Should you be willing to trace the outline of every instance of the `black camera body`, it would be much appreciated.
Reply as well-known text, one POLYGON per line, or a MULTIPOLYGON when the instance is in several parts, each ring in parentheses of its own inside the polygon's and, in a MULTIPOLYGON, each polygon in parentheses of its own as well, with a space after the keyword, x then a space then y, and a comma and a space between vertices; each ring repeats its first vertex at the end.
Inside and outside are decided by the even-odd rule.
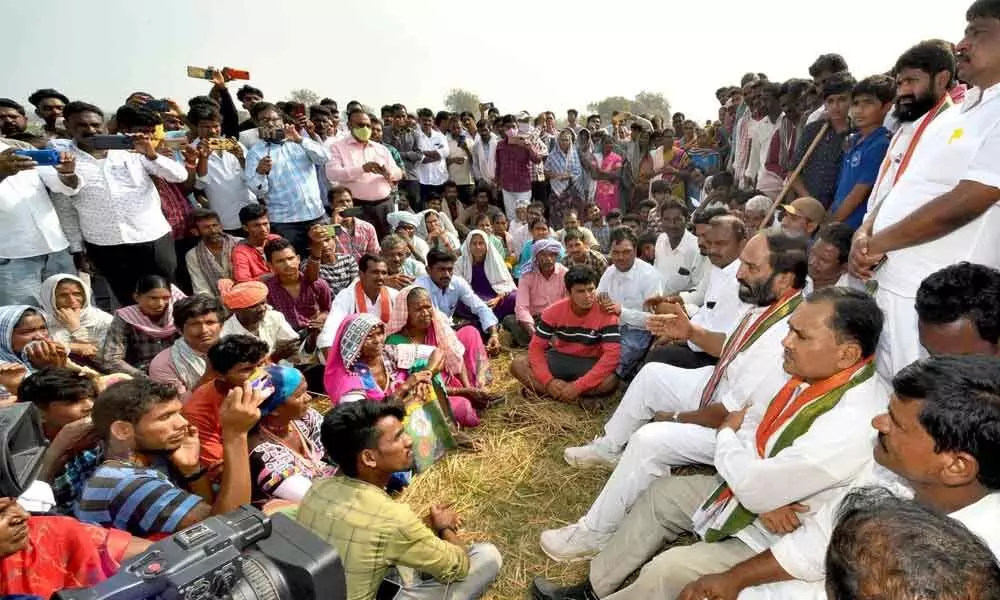
POLYGON ((21 402, 0 408, 0 497, 18 497, 31 485, 42 465, 42 459, 48 445, 42 429, 40 413, 31 402, 21 402))
POLYGON ((237 600, 309 600, 318 599, 341 600, 347 597, 345 576, 342 563, 335 550, 315 535, 282 514, 269 517, 253 507, 244 506, 227 514, 207 519, 149 547, 147 551, 123 564, 116 575, 93 587, 60 591, 52 597, 58 600, 135 600, 149 598, 203 600, 230 598, 237 600))

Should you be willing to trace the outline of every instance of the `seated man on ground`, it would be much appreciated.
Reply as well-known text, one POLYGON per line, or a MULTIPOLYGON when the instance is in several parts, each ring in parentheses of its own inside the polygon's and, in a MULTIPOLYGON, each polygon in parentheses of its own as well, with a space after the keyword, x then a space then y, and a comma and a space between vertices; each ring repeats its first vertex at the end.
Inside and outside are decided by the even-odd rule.
POLYGON ((342 251, 352 256, 356 261, 366 254, 374 254, 378 252, 378 236, 374 225, 360 218, 353 216, 354 211, 343 214, 350 209, 354 209, 352 191, 346 187, 335 187, 328 192, 328 196, 332 210, 332 222, 335 226, 338 243, 342 251))
MULTIPOLYGON (((457 258, 448 252, 432 250, 428 255, 427 267, 428 274, 417 279, 414 284, 429 290, 435 307, 450 319, 454 318, 457 309, 460 304, 477 318, 479 327, 486 339, 486 347, 491 356, 500 351, 500 343, 497 331, 498 320, 489 306, 478 297, 470 285, 464 278, 454 275, 454 269, 457 258)), ((460 341, 463 335, 471 335, 476 330, 471 324, 456 328, 460 341)))
MULTIPOLYGON (((692 270, 690 283, 686 288, 677 293, 678 300, 687 308, 690 315, 696 313, 704 304, 708 285, 711 279, 710 275, 713 269, 713 264, 708 256, 707 236, 712 227, 711 223, 714 218, 729 215, 727 207, 709 207, 695 211, 691 216, 691 222, 700 255, 700 259, 696 270, 692 270)), ((749 236, 756 232, 749 230, 749 236)))
POLYGON ((174 325, 182 335, 172 345, 155 356, 149 365, 149 377, 154 381, 174 386, 183 400, 202 381, 206 371, 206 353, 220 338, 225 311, 220 301, 216 297, 202 294, 197 295, 180 300, 174 304, 173 311, 174 325))
POLYGON ((972 354, 997 355, 1000 347, 1000 270, 964 261, 944 268, 926 277, 921 283, 916 295, 915 306, 918 319, 917 327, 921 346, 929 355, 952 354, 972 354))
POLYGON ((253 281, 235 284, 227 279, 219 282, 220 295, 223 305, 233 313, 223 324, 220 336, 243 335, 253 337, 266 343, 271 354, 271 361, 275 363, 295 356, 301 343, 300 337, 286 320, 283 314, 270 307, 267 303, 268 288, 263 282, 253 281))
MULTIPOLYGON (((514 313, 516 302, 516 286, 500 252, 491 241, 491 235, 479 229, 474 229, 467 236, 455 266, 456 271, 461 278, 468 282, 475 293, 492 311, 497 320, 501 321, 514 313)), ((459 306, 456 310, 460 317, 471 321, 475 321, 475 316, 463 306, 459 306)))
POLYGON ((152 542, 117 529, 110 529, 82 523, 73 518, 64 516, 32 515, 25 511, 14 498, 0 498, 0 595, 12 598, 49 598, 58 591, 96 585, 116 573, 122 563, 146 551, 152 542))
POLYGON ((308 260, 301 267, 306 281, 310 282, 321 279, 328 284, 331 294, 335 295, 350 285, 358 276, 358 267, 357 260, 351 255, 340 252, 338 239, 330 234, 328 225, 316 224, 311 227, 308 233, 310 243, 308 260))
POLYGON ((218 214, 208 210, 200 209, 193 212, 191 221, 199 236, 200 240, 196 246, 187 252, 185 259, 187 270, 190 275, 194 293, 202 293, 214 296, 218 295, 217 284, 220 279, 233 279, 233 271, 231 259, 232 251, 241 240, 224 232, 218 214))
POLYGON ((925 507, 915 501, 896 497, 879 488, 851 494, 841 507, 826 556, 827 570, 832 574, 827 580, 823 598, 833 600, 855 600, 858 589, 875 597, 913 600, 930 597, 969 600, 1000 597, 1000 565, 990 547, 973 529, 935 509, 925 507))
POLYGON ((342 321, 351 314, 363 313, 374 314, 384 323, 388 323, 391 313, 391 306, 399 291, 386 286, 387 272, 387 262, 378 255, 365 254, 359 262, 359 278, 346 288, 337 294, 332 303, 332 308, 317 339, 317 347, 324 352, 333 345, 336 333, 342 321))
POLYGON ((528 391, 569 403, 575 402, 582 396, 606 396, 614 392, 619 382, 615 370, 619 365, 620 349, 619 318, 603 310, 596 298, 597 274, 587 267, 574 267, 565 274, 565 287, 569 295, 543 311, 528 350, 528 355, 515 358, 510 367, 510 372, 528 391))
POLYGON ((425 241, 417 235, 417 227, 421 222, 421 216, 410 211, 399 210, 391 213, 386 216, 393 233, 401 237, 406 240, 412 251, 415 259, 421 262, 426 261, 426 256, 430 249, 426 241, 425 241))
POLYGON ((819 229, 816 238, 809 251, 809 274, 811 286, 807 293, 812 291, 834 286, 849 287, 851 283, 847 270, 853 232, 850 226, 840 223, 832 223, 823 226, 819 229))
POLYGON ((596 249, 587 245, 584 234, 578 229, 566 229, 561 242, 565 245, 566 253, 560 263, 568 269, 574 266, 588 266, 601 276, 608 267, 608 259, 596 249))
POLYGON ((229 391, 217 414, 222 424, 223 452, 226 465, 218 492, 214 496, 207 469, 200 465, 199 437, 181 414, 182 404, 174 388, 144 378, 115 383, 98 397, 92 412, 94 427, 104 444, 105 461, 86 482, 74 515, 82 521, 125 530, 142 537, 158 534, 171 534, 212 516, 226 513, 250 501, 250 477, 248 457, 247 431, 259 420, 260 393, 248 385, 229 391))
POLYGON ((424 263, 414 258, 412 250, 407 239, 400 235, 390 234, 381 241, 381 256, 386 262, 387 274, 385 285, 397 291, 412 284, 416 278, 426 274, 424 263))
POLYGON ((659 218, 660 228, 654 250, 654 265, 664 278, 664 285, 666 294, 677 294, 697 287, 705 275, 710 264, 701 253, 697 237, 688 228, 688 207, 675 199, 668 199, 659 207, 659 218))
POLYGON ((565 244, 565 233, 574 229, 580 232, 583 236, 586 245, 591 248, 600 249, 600 243, 589 229, 581 224, 577 210, 571 210, 565 213, 563 220, 564 227, 555 233, 555 238, 560 242, 565 244))
MULTIPOLYGON (((733 216, 720 216, 712 219, 705 238, 708 257, 712 264, 706 289, 704 306, 691 316, 691 321, 709 331, 729 334, 750 306, 739 298, 740 285, 737 278, 741 263, 739 257, 746 242, 744 224, 733 216)), ((718 359, 718 346, 712 352, 689 339, 680 339, 668 336, 660 336, 647 356, 646 363, 664 363, 688 369, 695 369, 715 365, 718 359)), ((690 314, 679 298, 673 297, 663 300, 655 299, 650 303, 656 311, 677 315, 681 313, 690 314)))
MULTIPOLYGON (((526 240, 519 251, 518 261, 513 270, 514 277, 519 279, 525 272, 524 269, 531 259, 533 254, 534 243, 543 240, 550 240, 559 243, 555 238, 552 231, 544 217, 538 216, 532 218, 529 224, 530 239, 526 240)), ((559 249, 559 258, 563 259, 563 248, 560 242, 559 249)))
POLYGON ((773 397, 761 389, 751 395, 748 407, 729 414, 717 431, 714 461, 718 476, 694 475, 660 479, 639 497, 618 528, 590 564, 590 582, 569 590, 555 590, 546 580, 535 580, 536 598, 581 598, 590 593, 602 598, 677 598, 683 589, 703 573, 721 571, 768 549, 781 539, 782 528, 772 528, 769 513, 798 502, 802 511, 816 510, 843 491, 843 485, 870 467, 875 432, 865 425, 885 410, 889 392, 875 374, 873 358, 882 325, 882 315, 870 295, 844 288, 827 288, 815 293, 796 308, 789 321, 789 332, 783 343, 785 350, 784 368, 791 377, 773 397), (689 546, 673 546, 660 553, 684 532, 696 533, 701 540, 689 546), (641 567, 637 580, 620 590, 629 576, 641 567))
POLYGON ((267 242, 280 238, 280 235, 270 233, 270 224, 267 207, 262 204, 250 204, 240 209, 239 218, 247 237, 238 242, 232 251, 230 259, 233 274, 232 279, 238 283, 243 282, 257 280, 270 275, 271 271, 267 265, 263 251, 267 242))
POLYGON ((103 461, 103 449, 94 432, 90 417, 94 400, 98 394, 98 387, 94 379, 80 376, 76 371, 63 367, 45 367, 35 372, 24 380, 18 389, 18 401, 32 403, 40 411, 44 436, 49 440, 37 478, 51 486, 56 504, 56 510, 65 514, 71 513, 86 480, 103 461))
POLYGON ((391 498, 385 490, 394 473, 409 470, 413 463, 412 441, 403 428, 404 410, 388 403, 352 402, 337 407, 325 415, 321 430, 322 442, 330 458, 339 464, 341 475, 315 481, 301 503, 297 516, 298 522, 321 537, 335 548, 343 559, 349 598, 374 598, 392 566, 408 567, 432 577, 405 584, 402 592, 406 597, 479 599, 483 596, 496 579, 503 559, 492 544, 479 543, 467 548, 457 533, 461 521, 454 510, 443 504, 433 506, 428 516, 422 519, 406 505, 391 498))
POLYGON ((790 203, 784 205, 779 209, 781 229, 791 235, 798 235, 811 240, 826 218, 826 210, 821 202, 814 198, 806 196, 798 198, 790 203))
MULTIPOLYGON (((585 516, 577 524, 541 533, 541 548, 554 560, 568 560, 595 554, 620 525, 631 505, 656 479, 670 476, 672 467, 693 464, 713 464, 716 430, 730 413, 745 406, 751 393, 761 390, 767 398, 783 385, 788 376, 780 366, 783 350, 781 341, 788 333, 788 316, 804 301, 800 291, 806 278, 806 242, 778 232, 754 235, 743 251, 739 277, 741 298, 753 306, 743 317, 739 326, 727 339, 724 333, 707 331, 686 321, 693 337, 708 345, 723 346, 717 366, 692 370, 656 363, 643 366, 604 428, 604 434, 585 446, 566 448, 564 460, 574 467, 611 466, 615 470, 585 516)), ((668 315, 650 321, 674 320, 668 315)))
MULTIPOLYGON (((902 498, 914 497, 919 504, 962 523, 985 540, 995 555, 1000 555, 1000 535, 996 526, 1000 513, 1000 360, 992 356, 948 356, 924 358, 904 368, 893 378, 893 394, 887 410, 871 422, 879 437, 868 446, 875 462, 850 483, 854 486, 879 486, 902 498)), ((826 584, 836 584, 843 571, 835 568, 831 573, 828 552, 838 551, 830 537, 838 514, 843 512, 841 495, 819 507, 811 503, 809 516, 797 515, 785 506, 784 530, 787 534, 769 548, 729 568, 711 571, 690 585, 683 598, 721 597, 745 599, 818 600, 827 598, 823 577, 830 577, 826 584)), ((897 547, 888 555, 903 551, 897 547)))
POLYGON ((527 347, 532 339, 542 311, 567 295, 564 278, 568 268, 558 262, 559 255, 562 251, 562 246, 556 240, 544 239, 534 243, 530 261, 525 264, 518 285, 514 315, 506 317, 502 325, 510 332, 513 346, 522 348, 527 347))
POLYGON ((268 303, 276 310, 282 313, 293 329, 306 341, 308 346, 313 346, 316 337, 322 328, 331 309, 332 297, 328 284, 322 279, 307 281, 300 269, 300 258, 291 243, 283 239, 268 242, 265 248, 265 254, 274 276, 265 281, 268 288, 268 303))
POLYGON ((208 350, 209 378, 195 389, 183 406, 182 415, 197 432, 200 445, 200 457, 202 466, 210 470, 211 479, 217 479, 225 455, 223 434, 220 410, 231 390, 241 388, 249 381, 261 382, 264 375, 263 369, 268 360, 268 349, 265 343, 253 337, 244 335, 231 335, 223 338, 208 350))

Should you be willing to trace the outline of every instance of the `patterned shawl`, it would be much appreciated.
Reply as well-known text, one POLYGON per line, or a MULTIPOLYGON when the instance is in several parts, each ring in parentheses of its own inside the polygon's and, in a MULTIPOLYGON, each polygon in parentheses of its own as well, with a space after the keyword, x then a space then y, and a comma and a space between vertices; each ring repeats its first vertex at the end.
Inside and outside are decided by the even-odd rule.
POLYGON ((223 264, 219 264, 218 260, 214 254, 207 248, 203 241, 198 243, 195 247, 195 255, 199 266, 207 281, 212 284, 216 284, 220 279, 232 279, 232 266, 229 258, 233 249, 241 240, 228 234, 223 234, 223 246, 222 250, 223 264))
MULTIPOLYGON (((575 190, 581 181, 582 171, 576 146, 571 142, 569 150, 565 153, 556 142, 545 162, 545 169, 550 172, 559 174, 568 173, 570 180, 562 180, 550 179, 549 182, 553 192, 559 195, 564 194, 572 185, 575 190)), ((585 190, 577 189, 577 193, 584 194, 585 190)))
POLYGON ((331 402, 335 407, 346 393, 365 388, 359 375, 355 373, 354 367, 360 355, 361 348, 368 336, 375 328, 384 325, 377 316, 366 313, 355 313, 345 318, 338 329, 334 344, 330 350, 324 375, 324 385, 331 402))

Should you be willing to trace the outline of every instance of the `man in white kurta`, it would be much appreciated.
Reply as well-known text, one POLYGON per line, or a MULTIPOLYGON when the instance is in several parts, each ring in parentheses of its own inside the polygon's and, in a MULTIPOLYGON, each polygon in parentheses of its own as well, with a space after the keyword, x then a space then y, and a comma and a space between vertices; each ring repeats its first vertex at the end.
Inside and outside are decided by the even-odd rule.
POLYGON ((599 303, 606 312, 617 314, 620 318, 621 354, 616 374, 620 379, 631 380, 652 342, 652 336, 646 328, 646 321, 650 314, 645 307, 646 301, 663 295, 662 279, 655 267, 637 258, 637 238, 630 230, 620 229, 612 232, 610 240, 612 266, 601 276, 597 290, 599 303))
POLYGON ((379 257, 377 260, 362 260, 359 264, 360 276, 334 297, 330 312, 317 339, 317 347, 322 350, 328 349, 332 346, 341 323, 347 316, 357 313, 369 313, 380 317, 384 323, 388 322, 392 302, 399 292, 385 285, 387 270, 385 261, 379 257))
MULTIPOLYGON (((878 286, 876 298, 886 317, 886 328, 880 341, 878 360, 880 374, 887 378, 923 354, 916 338, 916 314, 913 307, 917 287, 926 276, 949 264, 967 261, 994 267, 1000 266, 1000 246, 996 233, 1000 228, 1000 211, 995 204, 1000 198, 1000 56, 985 46, 971 43, 968 37, 958 46, 959 55, 966 53, 969 59, 959 61, 959 78, 976 86, 966 94, 963 103, 941 113, 927 126, 905 169, 879 207, 873 221, 871 237, 857 236, 851 259, 869 271, 885 259, 873 274, 878 286)), ((968 30, 975 32, 987 26, 992 37, 996 16, 974 18, 983 21, 980 25, 971 24, 968 30)))
MULTIPOLYGON (((931 358, 906 368, 902 375, 925 376, 934 387, 925 399, 892 400, 889 407, 900 424, 896 426, 887 413, 875 418, 873 425, 884 441, 873 444, 874 463, 853 482, 853 487, 870 486, 883 487, 902 497, 914 497, 912 485, 906 478, 907 467, 946 460, 948 455, 964 454, 976 458, 975 473, 968 473, 962 485, 957 485, 953 476, 947 482, 941 477, 943 470, 921 471, 921 502, 960 521, 986 542, 995 555, 1000 555, 1000 491, 983 485, 976 476, 982 471, 996 472, 995 461, 1000 460, 996 440, 1000 438, 1000 411, 987 393, 981 393, 983 376, 993 390, 1000 390, 1000 361, 992 357, 966 355, 931 358), (965 440, 966 447, 955 447, 946 452, 927 450, 951 443, 929 432, 916 417, 930 402, 936 405, 932 409, 940 418, 957 427, 953 433, 954 439, 965 440), (896 440, 915 435, 931 437, 935 445, 901 445, 896 440), (955 393, 969 402, 956 403, 943 396, 955 393), (982 409, 974 409, 974 403, 982 404, 982 409), (934 475, 928 482, 926 474, 934 475)), ((739 592, 740 600, 825 600, 825 555, 845 490, 835 501, 829 502, 804 519, 796 530, 777 541, 768 551, 717 575, 704 578, 693 584, 690 591, 711 596, 720 586, 744 580, 743 573, 768 571, 794 580, 739 589, 741 585, 729 588, 731 593, 739 592)))
MULTIPOLYGON (((767 530, 759 516, 797 501, 817 508, 834 497, 870 463, 874 431, 867 425, 873 417, 885 411, 889 392, 876 375, 872 361, 882 321, 874 301, 863 292, 830 287, 797 306, 789 321, 784 367, 791 377, 777 394, 752 393, 748 409, 729 414, 717 432, 713 461, 719 476, 689 476, 661 478, 638 498, 611 539, 590 564, 590 592, 601 598, 676 599, 684 587, 705 573, 718 572, 766 550, 781 537, 767 530), (687 546, 675 546, 658 555, 662 547, 675 541, 684 532, 696 533, 703 541, 687 546), (642 568, 638 578, 626 588, 618 589, 635 570, 642 568)), ((548 582, 535 580, 536 598, 558 598, 567 590, 550 590, 548 582)))
POLYGON ((595 554, 607 542, 639 495, 656 479, 670 475, 672 466, 713 463, 717 427, 728 412, 742 409, 751 393, 771 397, 785 382, 788 376, 781 367, 782 339, 788 334, 787 318, 803 299, 798 290, 803 283, 806 259, 806 241, 778 233, 756 235, 745 247, 742 256, 748 272, 742 275, 747 299, 758 305, 748 311, 727 341, 717 366, 691 370, 655 363, 643 367, 605 427, 605 435, 583 447, 566 449, 565 458, 571 465, 617 464, 608 482, 585 516, 576 524, 541 534, 542 549, 553 559, 562 560, 595 554), (779 272, 772 267, 779 257, 786 266, 779 272))

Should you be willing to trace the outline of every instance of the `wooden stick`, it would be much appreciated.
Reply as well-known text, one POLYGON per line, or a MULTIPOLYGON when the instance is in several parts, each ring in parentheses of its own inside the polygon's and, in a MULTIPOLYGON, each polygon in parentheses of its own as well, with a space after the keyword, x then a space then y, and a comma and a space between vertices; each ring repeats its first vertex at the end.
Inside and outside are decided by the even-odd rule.
POLYGON ((799 163, 787 180, 783 188, 767 213, 762 223, 760 230, 764 230, 769 226, 774 214, 791 188, 792 185, 808 162, 819 143, 829 128, 829 121, 825 121, 822 126, 805 152, 799 163))

